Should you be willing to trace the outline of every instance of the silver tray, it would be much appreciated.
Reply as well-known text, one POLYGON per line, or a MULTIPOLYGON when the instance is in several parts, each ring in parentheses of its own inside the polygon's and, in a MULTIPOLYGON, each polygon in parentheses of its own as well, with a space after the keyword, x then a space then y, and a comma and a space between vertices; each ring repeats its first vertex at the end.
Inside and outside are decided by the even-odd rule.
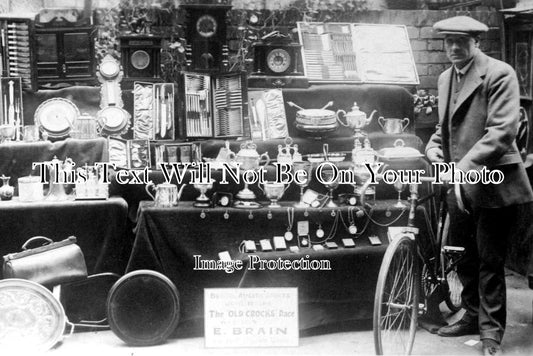
POLYGON ((15 354, 27 354, 46 351, 52 347, 61 340, 66 324, 66 316, 62 306, 48 289, 37 283, 20 279, 5 279, 0 281, 0 350, 15 351, 15 354))
POLYGON ((74 126, 80 115, 79 109, 77 107, 72 101, 62 98, 52 98, 41 103, 35 112, 34 117, 34 121, 41 131, 46 134, 51 138, 62 138, 67 137, 74 126))

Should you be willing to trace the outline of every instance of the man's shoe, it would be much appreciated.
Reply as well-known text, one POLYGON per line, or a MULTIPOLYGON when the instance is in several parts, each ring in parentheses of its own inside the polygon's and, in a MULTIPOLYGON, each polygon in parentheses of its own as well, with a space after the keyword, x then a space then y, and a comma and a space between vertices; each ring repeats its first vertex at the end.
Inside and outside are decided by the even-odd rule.
POLYGON ((469 322, 462 319, 453 324, 445 326, 439 329, 437 333, 441 336, 446 337, 462 336, 465 335, 479 334, 479 330, 477 322, 469 322))
POLYGON ((490 339, 482 339, 482 348, 484 356, 500 356, 502 355, 502 351, 500 345, 496 340, 490 339))

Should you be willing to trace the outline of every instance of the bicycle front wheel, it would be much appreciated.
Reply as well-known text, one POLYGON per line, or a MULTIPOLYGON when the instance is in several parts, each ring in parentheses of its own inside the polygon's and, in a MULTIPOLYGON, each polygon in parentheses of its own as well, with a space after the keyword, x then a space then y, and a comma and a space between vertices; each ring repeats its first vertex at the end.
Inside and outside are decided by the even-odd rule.
POLYGON ((388 247, 385 254, 381 265, 377 283, 374 303, 373 326, 375 349, 377 355, 390 354, 400 354, 409 355, 412 349, 416 331, 417 323, 420 280, 415 241, 411 239, 409 235, 403 235, 394 239, 388 247))

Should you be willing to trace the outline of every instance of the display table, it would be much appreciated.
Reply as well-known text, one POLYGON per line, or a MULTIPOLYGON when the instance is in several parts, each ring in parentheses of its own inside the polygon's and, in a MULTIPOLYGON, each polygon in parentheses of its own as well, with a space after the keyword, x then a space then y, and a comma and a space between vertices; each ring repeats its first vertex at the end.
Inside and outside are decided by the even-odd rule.
POLYGON ((72 235, 77 237, 77 243, 81 248, 84 254, 89 274, 108 272, 123 273, 131 245, 127 227, 127 216, 128 206, 123 198, 113 197, 107 200, 83 201, 38 202, 0 201, 0 215, 2 219, 0 226, 0 256, 10 253, 18 252, 25 241, 34 236, 44 236, 56 241, 62 240, 72 235))
MULTIPOLYGON (((220 270, 194 270, 194 255, 201 255, 202 259, 218 260, 218 252, 228 251, 233 260, 241 260, 248 264, 248 253, 238 251, 242 240, 271 239, 275 236, 282 236, 287 231, 288 219, 287 208, 294 203, 282 203, 282 208, 270 209, 264 204, 263 208, 252 210, 225 208, 204 209, 205 217, 201 216, 202 209, 194 207, 192 202, 181 202, 178 207, 170 208, 154 207, 153 203, 144 201, 140 204, 134 244, 127 268, 128 272, 140 269, 152 269, 165 274, 176 284, 181 296, 181 322, 200 322, 203 317, 203 288, 232 287, 297 287, 300 307, 300 328, 305 329, 330 323, 371 317, 375 286, 382 257, 388 243, 386 225, 405 225, 408 212, 394 207, 395 200, 377 201, 369 213, 373 221, 365 216, 354 218, 359 232, 355 241, 355 248, 342 248, 341 238, 352 237, 340 219, 340 216, 348 226, 350 207, 341 207, 335 210, 339 220, 336 231, 331 232, 335 217, 331 216, 332 209, 307 209, 308 217, 304 216, 306 209, 295 208, 292 232, 296 237, 287 245, 296 245, 297 223, 306 219, 309 223, 309 233, 312 240, 319 240, 315 234, 320 224, 327 238, 332 232, 332 240, 339 245, 338 249, 317 251, 307 248, 300 248, 299 252, 293 253, 288 250, 252 253, 263 259, 279 259, 293 260, 302 258, 312 260, 328 260, 331 264, 331 270, 243 270, 230 273, 220 270), (376 246, 370 245, 369 235, 376 235, 383 244, 376 246), (273 216, 268 218, 269 210, 273 216)), ((421 235, 426 234, 429 221, 424 219, 424 214, 420 214, 421 235)))

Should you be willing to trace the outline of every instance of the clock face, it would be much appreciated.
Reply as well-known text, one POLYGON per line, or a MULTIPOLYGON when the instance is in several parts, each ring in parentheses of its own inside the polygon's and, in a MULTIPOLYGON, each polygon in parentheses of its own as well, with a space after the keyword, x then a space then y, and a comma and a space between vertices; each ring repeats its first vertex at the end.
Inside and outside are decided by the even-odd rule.
POLYGON ((131 56, 131 63, 134 68, 138 70, 141 70, 147 68, 150 63, 150 56, 146 51, 142 50, 136 50, 131 56))
POLYGON ((267 65, 269 69, 275 73, 282 73, 286 71, 289 67, 291 63, 291 57, 289 53, 285 50, 280 48, 276 48, 269 52, 267 56, 267 65))
POLYGON ((198 18, 197 22, 196 23, 196 29, 199 34, 203 37, 207 38, 211 37, 216 33, 217 29, 217 23, 216 19, 212 16, 208 14, 205 14, 198 18))

